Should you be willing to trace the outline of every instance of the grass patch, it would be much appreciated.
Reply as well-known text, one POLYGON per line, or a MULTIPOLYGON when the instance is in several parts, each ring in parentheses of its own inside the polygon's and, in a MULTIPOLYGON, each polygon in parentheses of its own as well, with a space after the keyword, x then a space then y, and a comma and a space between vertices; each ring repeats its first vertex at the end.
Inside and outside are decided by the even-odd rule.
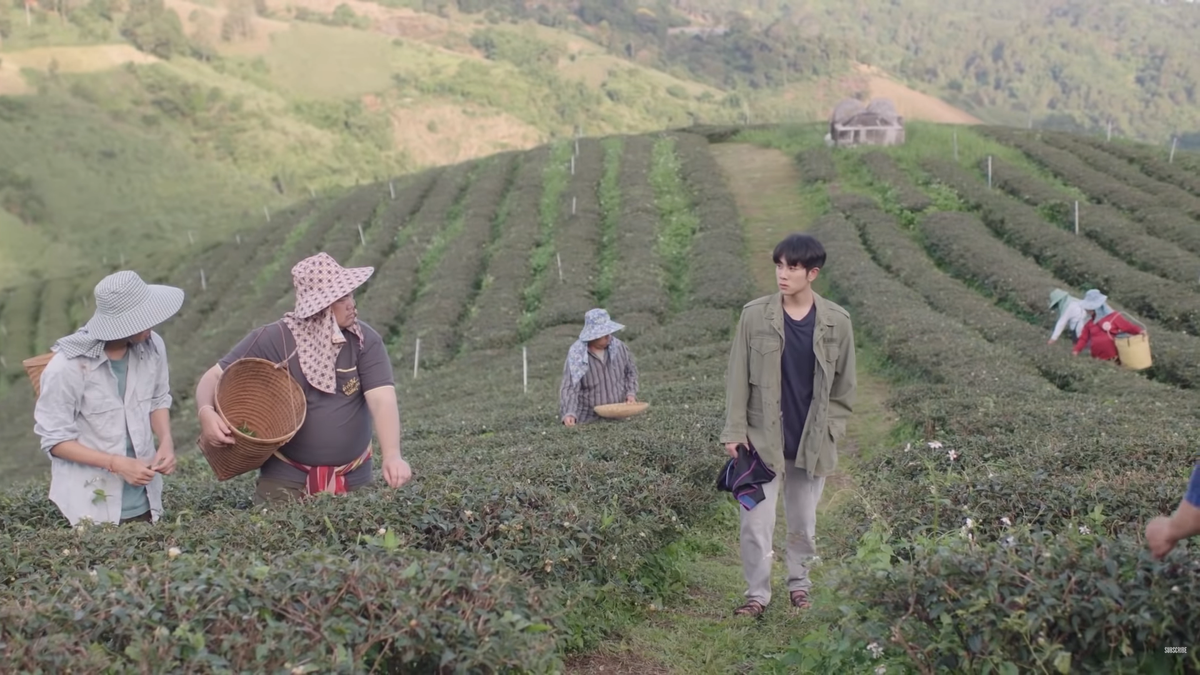
POLYGON ((680 176, 680 165, 673 138, 663 137, 654 142, 649 180, 654 189, 656 205, 660 216, 660 228, 657 247, 659 256, 663 262, 664 278, 663 286, 668 290, 672 311, 678 312, 684 309, 689 289, 690 245, 700 222, 692 208, 692 204, 680 176))
POLYGON ((527 340, 535 330, 534 321, 540 302, 546 273, 555 257, 554 237, 558 222, 562 214, 563 196, 570 178, 569 162, 573 152, 573 143, 562 139, 553 145, 549 161, 544 171, 543 193, 539 202, 538 219, 539 228, 537 241, 530 258, 530 280, 522 294, 523 308, 519 333, 521 341, 527 340))
POLYGON ((618 254, 616 241, 621 204, 621 197, 619 183, 621 156, 623 149, 623 141, 618 138, 609 138, 602 142, 605 151, 603 175, 598 191, 599 202, 601 210, 601 244, 598 265, 598 278, 594 294, 598 306, 605 306, 612 292, 618 254))

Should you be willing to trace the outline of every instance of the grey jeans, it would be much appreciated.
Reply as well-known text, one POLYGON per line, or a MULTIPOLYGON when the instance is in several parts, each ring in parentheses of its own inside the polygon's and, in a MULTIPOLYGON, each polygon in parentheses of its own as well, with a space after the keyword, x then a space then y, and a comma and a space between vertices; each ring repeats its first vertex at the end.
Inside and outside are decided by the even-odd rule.
POLYGON ((788 572, 787 587, 789 591, 811 589, 808 571, 809 560, 816 554, 814 539, 816 519, 816 508, 822 494, 825 478, 810 476, 804 469, 794 466, 793 462, 785 460, 785 470, 769 483, 763 486, 764 500, 748 511, 741 509, 740 550, 747 590, 745 596, 766 606, 771 600, 771 576, 773 557, 773 537, 776 520, 777 499, 782 485, 787 529, 786 560, 788 572))

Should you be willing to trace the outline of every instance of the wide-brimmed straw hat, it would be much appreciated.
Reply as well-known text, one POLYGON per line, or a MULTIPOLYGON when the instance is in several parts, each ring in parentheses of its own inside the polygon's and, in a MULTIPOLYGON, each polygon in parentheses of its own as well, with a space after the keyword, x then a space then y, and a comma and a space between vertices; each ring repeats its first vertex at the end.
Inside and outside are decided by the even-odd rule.
POLYGON ((324 251, 299 261, 291 270, 296 293, 295 316, 302 319, 312 317, 333 304, 359 287, 371 277, 374 271, 374 267, 344 268, 334 258, 324 251))
POLYGON ((584 342, 590 342, 623 329, 625 326, 612 320, 606 310, 597 308, 588 311, 585 315, 585 324, 580 334, 579 339, 584 342))
POLYGON ((110 341, 124 339, 150 329, 170 318, 181 308, 185 295, 182 289, 169 286, 147 284, 135 271, 119 271, 103 278, 94 288, 96 310, 85 326, 88 337, 102 341, 110 341))
POLYGON ((1081 308, 1087 311, 1094 311, 1105 305, 1108 297, 1096 289, 1092 289, 1087 291, 1084 297, 1081 301, 1081 308))

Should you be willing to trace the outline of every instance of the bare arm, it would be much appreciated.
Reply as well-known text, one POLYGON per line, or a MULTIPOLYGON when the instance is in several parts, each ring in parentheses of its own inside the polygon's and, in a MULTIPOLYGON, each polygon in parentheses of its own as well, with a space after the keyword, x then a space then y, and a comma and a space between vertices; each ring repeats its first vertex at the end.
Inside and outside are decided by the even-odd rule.
POLYGON ((231 430, 216 411, 215 406, 215 396, 217 385, 223 371, 219 365, 215 365, 206 372, 197 385, 196 392, 197 417, 202 429, 200 442, 208 448, 233 445, 234 441, 231 430))
POLYGON ((223 371, 219 365, 213 365, 202 377, 197 385, 195 397, 199 415, 200 410, 208 406, 215 409, 215 396, 217 383, 223 371))
POLYGON ((384 386, 375 388, 364 393, 372 418, 376 433, 381 449, 382 456, 385 461, 392 457, 401 458, 401 425, 395 388, 391 386, 384 386))

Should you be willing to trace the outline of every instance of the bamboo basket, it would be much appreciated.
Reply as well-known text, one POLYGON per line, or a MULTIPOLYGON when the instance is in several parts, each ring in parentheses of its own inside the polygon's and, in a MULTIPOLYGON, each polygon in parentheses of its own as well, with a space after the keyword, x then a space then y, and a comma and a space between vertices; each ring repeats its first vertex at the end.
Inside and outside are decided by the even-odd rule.
POLYGON ((222 374, 217 386, 215 410, 230 428, 235 441, 233 446, 210 448, 198 442, 200 449, 219 480, 224 481, 259 468, 281 447, 293 438, 306 420, 306 402, 303 390, 288 371, 287 362, 280 364, 257 358, 243 358, 234 362, 222 374))
POLYGON ((609 419, 624 419, 642 413, 649 407, 649 403, 645 402, 636 402, 632 403, 623 403, 594 406, 595 413, 601 417, 609 419))
POLYGON ((34 395, 35 401, 40 395, 40 385, 41 375, 45 368, 54 356, 54 352, 48 353, 25 359, 22 364, 28 376, 34 391, 34 395))

